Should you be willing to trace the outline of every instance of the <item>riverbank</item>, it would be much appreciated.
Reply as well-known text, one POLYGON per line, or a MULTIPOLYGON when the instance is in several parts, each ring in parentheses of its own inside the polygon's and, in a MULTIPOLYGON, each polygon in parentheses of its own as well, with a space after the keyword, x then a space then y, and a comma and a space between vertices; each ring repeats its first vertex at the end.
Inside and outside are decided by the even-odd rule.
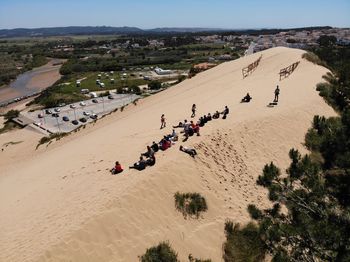
POLYGON ((6 103, 15 99, 31 95, 40 92, 55 83, 61 76, 59 72, 60 68, 65 60, 61 59, 51 59, 46 65, 36 68, 30 71, 24 73, 18 76, 15 81, 14 81, 7 86, 0 88, 0 104, 6 103))

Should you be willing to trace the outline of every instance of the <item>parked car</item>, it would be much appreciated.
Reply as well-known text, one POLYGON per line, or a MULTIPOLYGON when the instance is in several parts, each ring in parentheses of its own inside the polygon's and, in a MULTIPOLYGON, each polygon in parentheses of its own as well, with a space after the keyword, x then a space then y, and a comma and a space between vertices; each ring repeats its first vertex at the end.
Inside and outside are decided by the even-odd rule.
POLYGON ((86 103, 82 101, 83 102, 80 102, 81 107, 82 106, 86 106, 86 103))
POLYGON ((41 113, 39 113, 38 116, 38 118, 43 118, 45 116, 41 113))
POLYGON ((115 98, 111 95, 108 95, 108 99, 113 99, 115 98))
POLYGON ((95 120, 96 119, 98 118, 97 114, 92 114, 90 117, 90 118, 95 120))
POLYGON ((76 106, 75 104, 71 104, 70 107, 71 108, 73 109, 77 107, 76 106))
POLYGON ((67 116, 63 116, 62 119, 62 120, 67 122, 68 120, 69 122, 69 118, 67 116))
POLYGON ((90 116, 90 113, 86 111, 85 112, 84 110, 83 115, 88 116, 90 116))
POLYGON ((87 122, 87 119, 83 117, 78 120, 83 123, 87 122))
POLYGON ((92 99, 93 104, 94 103, 98 103, 98 100, 96 99, 92 99))
POLYGON ((78 125, 80 123, 76 120, 73 120, 72 123, 74 125, 78 125))
POLYGON ((60 108, 55 108, 54 111, 56 112, 60 112, 60 108))
POLYGON ((52 114, 52 111, 50 109, 46 109, 45 112, 47 114, 52 114))
POLYGON ((59 114, 58 113, 54 113, 53 112, 52 117, 59 117, 59 114))
POLYGON ((63 103, 58 104, 59 107, 63 107, 67 104, 63 103))

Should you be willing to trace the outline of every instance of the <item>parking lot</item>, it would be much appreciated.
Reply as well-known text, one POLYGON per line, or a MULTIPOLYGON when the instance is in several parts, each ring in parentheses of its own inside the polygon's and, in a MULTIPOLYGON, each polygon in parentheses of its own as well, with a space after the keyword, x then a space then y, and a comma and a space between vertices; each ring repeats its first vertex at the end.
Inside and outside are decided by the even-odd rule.
POLYGON ((109 113, 117 108, 124 106, 138 99, 140 96, 132 94, 113 94, 113 95, 91 99, 57 108, 53 108, 31 112, 21 112, 24 116, 34 121, 34 123, 53 133, 62 132, 69 132, 87 123, 94 121, 94 118, 99 118, 104 115, 109 113))

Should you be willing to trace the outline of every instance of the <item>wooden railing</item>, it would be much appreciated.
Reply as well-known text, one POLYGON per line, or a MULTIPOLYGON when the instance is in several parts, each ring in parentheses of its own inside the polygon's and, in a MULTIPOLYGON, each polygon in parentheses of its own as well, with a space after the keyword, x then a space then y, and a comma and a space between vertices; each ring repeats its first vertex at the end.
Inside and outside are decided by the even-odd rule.
POLYGON ((294 63, 285 68, 281 69, 280 70, 279 74, 280 78, 280 81, 285 78, 287 77, 294 72, 294 71, 297 67, 299 65, 300 61, 298 61, 294 63))
POLYGON ((256 69, 259 64, 262 57, 262 54, 256 61, 250 64, 246 67, 242 69, 242 73, 243 77, 244 78, 248 76, 256 69))

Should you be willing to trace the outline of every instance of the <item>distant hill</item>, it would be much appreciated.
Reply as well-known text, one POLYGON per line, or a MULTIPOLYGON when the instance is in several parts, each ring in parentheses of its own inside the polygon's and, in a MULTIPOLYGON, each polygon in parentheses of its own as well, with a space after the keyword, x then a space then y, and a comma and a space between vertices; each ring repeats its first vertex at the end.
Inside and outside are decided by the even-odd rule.
POLYGON ((171 33, 175 34, 182 33, 206 33, 217 32, 231 34, 249 34, 253 35, 266 34, 274 34, 284 30, 294 30, 298 31, 308 29, 306 30, 319 29, 328 29, 332 27, 309 27, 305 28, 283 29, 242 29, 238 30, 214 28, 199 28, 193 27, 185 28, 169 27, 149 29, 144 30, 136 27, 128 27, 126 26, 122 27, 100 26, 71 26, 67 27, 36 28, 30 29, 26 28, 6 29, 0 29, 0 38, 23 37, 55 36, 76 35, 102 35, 125 34, 166 34, 171 33))
POLYGON ((117 34, 123 34, 142 33, 144 30, 134 27, 119 27, 99 26, 93 27, 95 26, 72 26, 68 27, 61 27, 43 28, 25 29, 27 28, 5 29, 0 29, 0 38, 15 37, 22 37, 45 36, 52 36, 73 35, 89 35, 96 34, 100 35, 117 34))
POLYGON ((147 32, 162 33, 192 33, 203 32, 207 32, 228 31, 228 29, 214 28, 181 28, 169 27, 165 27, 163 28, 158 28, 147 30, 147 32))

